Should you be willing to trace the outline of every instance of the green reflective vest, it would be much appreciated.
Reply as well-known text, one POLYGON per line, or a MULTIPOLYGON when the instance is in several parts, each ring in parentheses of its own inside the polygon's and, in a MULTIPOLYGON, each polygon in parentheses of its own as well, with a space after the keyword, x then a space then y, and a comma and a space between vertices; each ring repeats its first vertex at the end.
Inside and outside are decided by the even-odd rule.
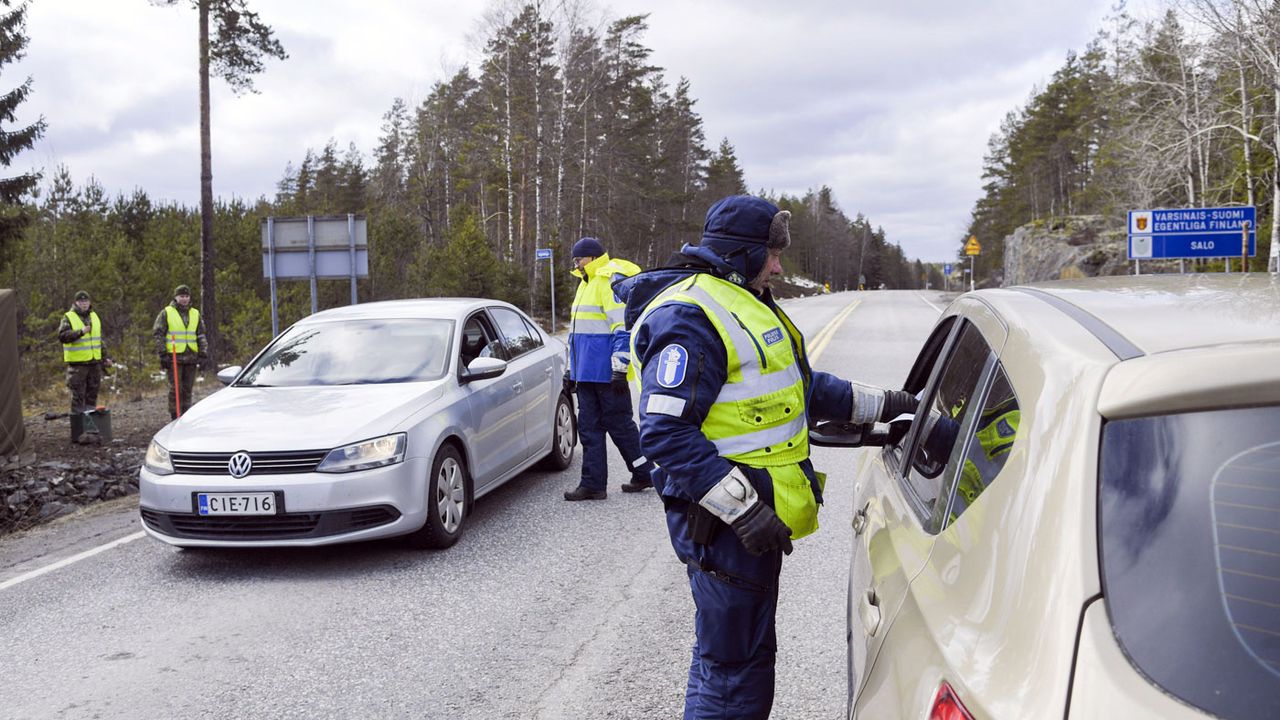
MULTIPOLYGON (((736 464, 766 469, 772 480, 775 512, 791 528, 794 539, 816 531, 818 504, 810 481, 799 464, 809 457, 808 430, 805 405, 807 379, 801 368, 805 342, 799 331, 780 309, 776 313, 744 288, 707 274, 697 274, 668 288, 654 299, 633 328, 632 338, 652 311, 668 301, 695 305, 703 311, 721 339, 727 355, 727 377, 700 428, 722 457, 736 464)), ((826 478, 818 473, 820 483, 826 478)))
MULTIPOLYGON (((90 331, 72 343, 63 343, 63 350, 64 362, 71 363, 79 363, 102 360, 101 324, 96 312, 90 311, 90 331)), ((85 327, 85 324, 74 310, 70 310, 65 315, 73 329, 78 331, 85 327)))
POLYGON ((181 317, 176 307, 170 305, 165 307, 168 326, 166 348, 167 352, 181 354, 188 349, 198 352, 197 333, 199 318, 199 311, 193 307, 188 310, 188 320, 187 325, 183 325, 181 317))

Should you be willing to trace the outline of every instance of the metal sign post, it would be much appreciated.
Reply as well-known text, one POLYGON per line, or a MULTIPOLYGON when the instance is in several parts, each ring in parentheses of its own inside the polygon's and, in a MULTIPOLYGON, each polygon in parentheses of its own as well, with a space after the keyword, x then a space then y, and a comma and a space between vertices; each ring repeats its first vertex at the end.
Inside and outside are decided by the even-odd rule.
POLYGON ((548 271, 550 290, 551 320, 551 332, 555 334, 556 322, 554 254, 553 248, 537 248, 535 254, 537 260, 549 260, 548 271))
POLYGON ((368 278, 367 221, 363 215, 348 214, 344 216, 326 217, 265 218, 262 222, 263 275, 270 281, 273 337, 279 334, 278 300, 277 281, 284 279, 307 279, 310 284, 311 313, 318 311, 318 279, 350 279, 351 304, 357 304, 357 278, 368 278))
POLYGON ((944 291, 949 291, 949 280, 952 273, 952 265, 949 263, 945 263, 943 268, 944 286, 944 291))
POLYGON ((975 287, 974 257, 981 253, 981 245, 975 236, 971 235, 965 245, 964 250, 969 257, 970 261, 969 275, 970 283, 970 292, 974 291, 975 287))

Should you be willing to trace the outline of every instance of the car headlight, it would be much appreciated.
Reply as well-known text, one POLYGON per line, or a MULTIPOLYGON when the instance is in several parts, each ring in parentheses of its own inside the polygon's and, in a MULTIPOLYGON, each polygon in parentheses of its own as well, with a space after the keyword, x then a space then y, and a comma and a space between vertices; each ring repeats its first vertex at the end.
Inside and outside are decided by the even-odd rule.
POLYGON ((317 467, 316 472, 349 472, 385 466, 403 461, 405 455, 406 433, 398 433, 360 442, 331 450, 317 467))
POLYGON ((169 452, 162 446, 153 439, 149 445, 145 457, 144 464, 147 470, 157 475, 166 475, 173 474, 174 470, 171 462, 169 452))

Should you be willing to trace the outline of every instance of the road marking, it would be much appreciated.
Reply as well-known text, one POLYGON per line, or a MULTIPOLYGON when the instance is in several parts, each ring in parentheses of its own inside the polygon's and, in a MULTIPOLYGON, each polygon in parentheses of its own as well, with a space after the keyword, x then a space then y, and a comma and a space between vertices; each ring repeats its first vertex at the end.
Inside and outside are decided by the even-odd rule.
POLYGON ((943 308, 936 305, 932 302, 927 299, 921 294, 917 293, 917 297, 918 297, 924 302, 936 311, 940 313, 943 313, 943 308))
POLYGON ((0 583, 0 591, 4 590, 83 560, 116 547, 144 537, 145 532, 139 531, 55 562, 43 567, 33 570, 0 583))
POLYGON ((849 315, 861 302, 861 298, 852 302, 818 333, 812 345, 812 349, 807 352, 811 364, 815 363, 834 335, 836 331, 849 315))

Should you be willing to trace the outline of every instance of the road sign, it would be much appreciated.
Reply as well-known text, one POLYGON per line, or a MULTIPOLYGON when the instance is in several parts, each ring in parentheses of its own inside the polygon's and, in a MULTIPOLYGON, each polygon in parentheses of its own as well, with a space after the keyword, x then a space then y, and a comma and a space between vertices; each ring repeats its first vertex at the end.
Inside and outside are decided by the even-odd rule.
POLYGON ((965 244, 964 248, 965 254, 971 256, 981 254, 981 245, 975 236, 971 235, 965 244))
POLYGON ((1128 251, 1130 259, 1193 258, 1216 258, 1241 256, 1246 242, 1248 257, 1256 255, 1256 208, 1248 206, 1237 207, 1137 210, 1128 212, 1128 251))
POLYGON ((535 252, 537 260, 548 260, 552 258, 552 249, 548 248, 537 248, 535 252))
POLYGON ((952 273, 952 265, 949 263, 944 264, 943 273, 946 276, 950 276, 952 273))

